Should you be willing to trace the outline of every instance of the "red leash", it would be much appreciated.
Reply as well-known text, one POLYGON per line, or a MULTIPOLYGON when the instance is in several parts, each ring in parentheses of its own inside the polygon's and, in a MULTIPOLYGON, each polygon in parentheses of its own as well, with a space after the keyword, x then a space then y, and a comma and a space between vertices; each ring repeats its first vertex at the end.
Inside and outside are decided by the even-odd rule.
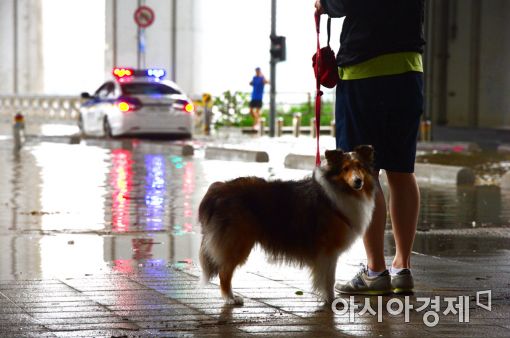
POLYGON ((317 74, 316 79, 316 88, 315 111, 315 118, 316 140, 317 145, 316 154, 316 166, 319 167, 321 162, 320 155, 319 143, 320 127, 321 103, 321 97, 323 93, 320 89, 320 75, 319 77, 320 64, 319 60, 321 60, 320 55, 320 41, 319 37, 320 33, 320 15, 316 11, 315 16, 315 20, 317 36, 317 61, 315 64, 315 74, 317 74))

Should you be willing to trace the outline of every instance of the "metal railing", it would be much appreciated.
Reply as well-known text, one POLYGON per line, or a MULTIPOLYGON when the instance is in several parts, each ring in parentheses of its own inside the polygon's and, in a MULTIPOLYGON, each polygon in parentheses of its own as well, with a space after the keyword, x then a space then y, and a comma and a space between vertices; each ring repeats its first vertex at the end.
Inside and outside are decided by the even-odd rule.
POLYGON ((80 97, 74 96, 54 96, 32 95, 26 95, 22 96, 18 95, 0 95, 0 114, 6 114, 14 116, 16 113, 20 112, 27 117, 37 117, 48 118, 58 120, 69 120, 76 119, 79 113, 80 97))
MULTIPOLYGON (((20 112, 27 116, 35 116, 56 119, 63 119, 67 120, 74 119, 78 117, 81 98, 77 96, 58 96, 36 95, 0 95, 0 114, 6 114, 13 115, 20 112)), ((312 93, 304 92, 282 92, 277 94, 277 107, 284 110, 293 104, 302 103, 308 103, 308 109, 312 112, 313 98, 312 93)), ((326 92, 322 99, 326 101, 334 102, 334 93, 326 92)), ((268 99, 266 94, 266 101, 268 99)))

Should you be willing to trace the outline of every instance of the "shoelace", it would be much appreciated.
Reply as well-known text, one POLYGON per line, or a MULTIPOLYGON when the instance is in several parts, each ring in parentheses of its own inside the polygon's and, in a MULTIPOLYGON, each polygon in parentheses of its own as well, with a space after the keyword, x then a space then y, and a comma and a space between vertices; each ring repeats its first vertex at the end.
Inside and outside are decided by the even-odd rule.
POLYGON ((360 277, 366 272, 368 276, 368 270, 367 266, 366 266, 362 263, 358 264, 360 265, 360 269, 356 275, 354 276, 356 277, 360 277))

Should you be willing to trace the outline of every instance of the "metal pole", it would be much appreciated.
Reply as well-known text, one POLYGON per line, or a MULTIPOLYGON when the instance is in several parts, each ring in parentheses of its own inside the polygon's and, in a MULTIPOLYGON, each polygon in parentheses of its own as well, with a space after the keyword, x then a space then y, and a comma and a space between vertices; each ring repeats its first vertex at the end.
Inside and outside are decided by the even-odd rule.
MULTIPOLYGON (((141 30, 140 26, 137 26, 137 69, 140 69, 141 67, 141 52, 140 48, 141 36, 141 30)), ((138 9, 141 5, 141 0, 138 0, 137 3, 137 7, 138 9)))
POLYGON ((13 90, 14 94, 18 94, 18 0, 13 0, 13 56, 13 66, 14 70, 13 75, 13 90))
MULTIPOLYGON (((276 109, 276 61, 271 55, 270 64, 270 99, 269 134, 270 138, 275 136, 275 131, 276 109)), ((276 36, 276 0, 271 0, 271 37, 276 36)))
POLYGON ((112 33, 112 46, 113 52, 112 50, 113 58, 112 56, 113 67, 117 67, 117 0, 113 0, 112 19, 113 32, 112 33))
POLYGON ((177 0, 173 0, 172 3, 172 17, 171 40, 171 69, 169 70, 171 73, 171 77, 172 81, 176 82, 176 63, 177 63, 176 59, 177 51, 176 52, 177 46, 177 0))
POLYGON ((476 0, 472 2, 471 11, 471 34, 470 58, 471 67, 470 65, 469 84, 469 103, 470 110, 468 113, 468 123, 470 127, 478 127, 479 123, 479 111, 480 81, 480 51, 481 41, 480 43, 481 35, 481 0, 476 0))

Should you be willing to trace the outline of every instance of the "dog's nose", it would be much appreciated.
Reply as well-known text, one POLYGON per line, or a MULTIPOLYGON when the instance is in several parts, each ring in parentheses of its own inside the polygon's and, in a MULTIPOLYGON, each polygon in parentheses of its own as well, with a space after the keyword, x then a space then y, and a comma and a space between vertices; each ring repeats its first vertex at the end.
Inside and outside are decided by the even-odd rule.
POLYGON ((353 188, 357 190, 360 190, 362 188, 363 184, 363 180, 361 178, 357 177, 356 176, 353 180, 353 188))

